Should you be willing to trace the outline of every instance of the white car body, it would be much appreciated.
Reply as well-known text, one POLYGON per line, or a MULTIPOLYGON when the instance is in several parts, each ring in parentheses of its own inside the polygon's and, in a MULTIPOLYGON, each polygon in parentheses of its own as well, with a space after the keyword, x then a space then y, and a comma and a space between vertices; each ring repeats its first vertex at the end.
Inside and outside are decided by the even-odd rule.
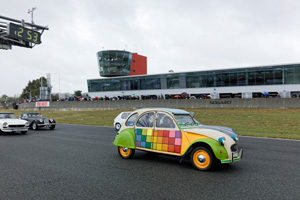
POLYGON ((29 123, 27 121, 19 119, 12 113, 0 113, 0 131, 5 132, 16 132, 20 131, 22 134, 26 134, 28 130, 29 123))
POLYGON ((122 126, 122 125, 125 121, 127 118, 132 112, 121 112, 114 120, 114 126, 117 131, 119 131, 122 126))

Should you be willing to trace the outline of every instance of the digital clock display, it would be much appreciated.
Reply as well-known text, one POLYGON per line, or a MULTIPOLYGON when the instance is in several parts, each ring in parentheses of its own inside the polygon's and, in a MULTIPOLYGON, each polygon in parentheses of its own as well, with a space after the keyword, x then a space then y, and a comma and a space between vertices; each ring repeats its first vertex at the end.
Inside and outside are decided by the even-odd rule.
POLYGON ((15 24, 11 23, 9 23, 8 26, 8 36, 12 38, 21 39, 25 41, 31 42, 33 43, 40 44, 41 42, 41 33, 38 32, 31 29, 26 28, 20 25, 15 24))

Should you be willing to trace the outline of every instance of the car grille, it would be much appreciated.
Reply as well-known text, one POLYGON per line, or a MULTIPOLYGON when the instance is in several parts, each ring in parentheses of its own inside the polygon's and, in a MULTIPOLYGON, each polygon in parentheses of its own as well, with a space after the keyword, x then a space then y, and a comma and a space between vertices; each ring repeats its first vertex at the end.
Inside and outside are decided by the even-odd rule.
POLYGON ((237 152, 238 151, 238 147, 237 144, 233 144, 231 147, 231 151, 233 152, 237 152))
POLYGON ((9 125, 8 127, 12 128, 21 127, 25 127, 25 125, 9 125))
POLYGON ((47 124, 49 124, 49 120, 48 119, 44 119, 44 123, 47 124))

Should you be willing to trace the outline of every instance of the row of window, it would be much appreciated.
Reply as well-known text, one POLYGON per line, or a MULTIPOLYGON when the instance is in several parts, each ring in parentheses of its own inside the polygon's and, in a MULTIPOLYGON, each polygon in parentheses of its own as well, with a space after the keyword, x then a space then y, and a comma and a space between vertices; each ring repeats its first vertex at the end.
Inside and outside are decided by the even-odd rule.
POLYGON ((133 90, 165 89, 186 88, 216 87, 231 86, 265 85, 284 84, 300 84, 300 65, 287 65, 289 66, 273 67, 247 68, 243 69, 210 71, 204 72, 182 73, 177 73, 147 76, 129 77, 105 79, 88 80, 88 88, 89 92, 108 91, 133 90))

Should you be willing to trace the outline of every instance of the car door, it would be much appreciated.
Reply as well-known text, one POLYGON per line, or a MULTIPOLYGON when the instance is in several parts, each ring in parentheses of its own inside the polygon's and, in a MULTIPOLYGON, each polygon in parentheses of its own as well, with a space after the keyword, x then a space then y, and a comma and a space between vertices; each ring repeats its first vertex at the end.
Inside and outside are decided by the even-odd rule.
POLYGON ((152 140, 154 121, 154 112, 148 112, 143 114, 142 114, 137 121, 135 127, 135 133, 136 147, 139 148, 152 149, 152 140))
POLYGON ((175 119, 170 114, 163 112, 157 112, 156 114, 155 127, 153 133, 152 150, 162 151, 163 153, 180 154, 181 151, 182 137, 181 131, 175 122, 175 119))

